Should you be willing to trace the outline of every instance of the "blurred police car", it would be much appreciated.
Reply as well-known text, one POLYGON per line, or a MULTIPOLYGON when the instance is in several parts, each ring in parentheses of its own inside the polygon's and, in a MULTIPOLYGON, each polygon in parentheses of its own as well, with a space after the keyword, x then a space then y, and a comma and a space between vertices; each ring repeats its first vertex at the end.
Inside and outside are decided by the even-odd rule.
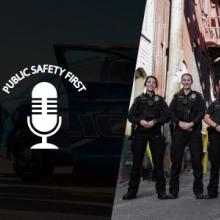
POLYGON ((90 168, 94 168, 93 172, 105 173, 107 168, 116 178, 119 164, 125 128, 126 119, 135 67, 135 61, 137 53, 136 49, 125 47, 115 47, 109 48, 90 46, 54 45, 58 66, 67 69, 76 75, 85 85, 87 90, 81 93, 77 92, 69 82, 59 77, 46 76, 38 80, 35 84, 41 81, 48 81, 56 87, 58 92, 58 115, 62 115, 62 125, 59 131, 53 136, 48 138, 48 142, 56 144, 60 150, 29 150, 33 144, 41 142, 40 138, 31 133, 27 125, 26 119, 28 115, 31 115, 31 98, 30 96, 33 85, 30 85, 25 92, 13 100, 8 100, 0 105, 5 106, 4 115, 9 111, 8 117, 1 121, 2 126, 1 139, 1 149, 6 148, 8 157, 13 161, 13 165, 17 175, 24 179, 41 179, 49 176, 52 172, 55 166, 68 165, 73 165, 75 174, 85 169, 88 173, 90 168))

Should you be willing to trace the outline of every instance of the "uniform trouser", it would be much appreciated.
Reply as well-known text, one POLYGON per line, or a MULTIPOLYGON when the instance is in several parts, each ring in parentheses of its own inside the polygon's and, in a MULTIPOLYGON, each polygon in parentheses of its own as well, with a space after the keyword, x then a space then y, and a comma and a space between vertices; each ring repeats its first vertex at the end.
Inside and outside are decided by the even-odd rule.
POLYGON ((132 193, 136 194, 138 190, 141 176, 141 170, 143 159, 148 141, 149 141, 150 149, 151 151, 154 168, 156 175, 156 190, 158 194, 161 194, 165 192, 166 180, 165 178, 163 165, 165 150, 165 146, 163 138, 161 134, 162 133, 147 132, 137 131, 131 145, 131 147, 133 155, 133 164, 131 172, 128 191, 132 193))
POLYGON ((201 131, 199 129, 195 129, 192 131, 185 131, 179 128, 177 128, 174 132, 172 137, 171 152, 171 160, 172 164, 171 171, 170 188, 169 189, 170 193, 177 195, 179 192, 179 177, 181 170, 182 161, 184 153, 185 145, 189 146, 190 150, 192 164, 194 179, 193 187, 193 191, 196 195, 197 194, 203 193, 203 180, 202 182, 203 177, 202 158, 203 154, 202 137, 201 131))
POLYGON ((211 164, 210 177, 209 183, 207 188, 208 192, 209 195, 213 196, 217 196, 218 194, 219 177, 220 161, 220 133, 214 132, 209 132, 209 142, 208 153, 209 159, 211 164))

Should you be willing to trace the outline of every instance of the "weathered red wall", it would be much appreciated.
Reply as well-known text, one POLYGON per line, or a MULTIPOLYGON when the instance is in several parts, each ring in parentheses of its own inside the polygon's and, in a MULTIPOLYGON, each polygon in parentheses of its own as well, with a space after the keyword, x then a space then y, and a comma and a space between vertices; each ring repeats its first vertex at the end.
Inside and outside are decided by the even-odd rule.
POLYGON ((159 83, 158 93, 162 95, 164 95, 165 81, 165 77, 166 77, 164 73, 166 70, 166 68, 164 56, 168 47, 169 41, 169 30, 170 10, 170 1, 168 0, 158 0, 157 2, 156 31, 155 38, 156 42, 155 47, 156 45, 155 52, 155 75, 158 79, 159 83))

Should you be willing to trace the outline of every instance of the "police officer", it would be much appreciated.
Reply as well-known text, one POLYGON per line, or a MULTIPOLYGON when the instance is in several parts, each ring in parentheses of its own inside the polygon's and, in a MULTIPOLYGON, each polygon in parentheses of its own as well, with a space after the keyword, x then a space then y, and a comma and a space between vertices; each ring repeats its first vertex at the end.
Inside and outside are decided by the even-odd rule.
POLYGON ((149 142, 155 171, 156 175, 156 189, 159 199, 167 199, 166 190, 165 191, 166 180, 164 174, 163 162, 164 158, 165 150, 165 145, 164 140, 161 133, 161 126, 169 120, 168 115, 168 107, 162 97, 155 94, 155 90, 158 85, 157 79, 153 76, 148 76, 145 81, 144 85, 146 86, 146 92, 137 97, 132 105, 128 114, 128 120, 132 123, 136 125, 136 130, 132 142, 131 146, 133 155, 133 165, 130 177, 128 192, 122 198, 126 200, 135 198, 138 190, 141 174, 142 163, 148 140, 149 142))
POLYGON ((203 153, 202 144, 202 137, 201 130, 202 126, 201 122, 204 116, 205 112, 205 103, 200 93, 192 90, 191 87, 193 80, 192 76, 188 73, 184 73, 181 78, 181 83, 183 88, 177 93, 174 96, 169 107, 171 115, 171 119, 174 124, 174 130, 172 135, 171 154, 171 159, 172 165, 171 170, 170 189, 169 187, 170 194, 170 198, 174 199, 178 197, 179 189, 179 178, 184 151, 185 145, 189 146, 190 150, 193 172, 194 177, 193 190, 197 199, 204 199, 203 190, 203 180, 202 157, 203 153))
POLYGON ((208 131, 209 145, 208 150, 208 154, 211 165, 210 178, 209 183, 207 188, 208 192, 208 194, 204 197, 207 199, 217 198, 218 194, 219 175, 220 163, 220 83, 219 79, 216 84, 216 89, 217 99, 209 106, 204 119, 208 126, 209 124, 208 131))

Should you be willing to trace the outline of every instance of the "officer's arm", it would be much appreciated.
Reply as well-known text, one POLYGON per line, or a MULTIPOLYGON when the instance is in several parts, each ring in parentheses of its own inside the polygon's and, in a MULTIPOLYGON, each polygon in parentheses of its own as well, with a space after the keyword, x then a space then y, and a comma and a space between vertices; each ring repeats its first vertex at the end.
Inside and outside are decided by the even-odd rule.
POLYGON ((128 113, 128 119, 130 122, 135 124, 139 124, 141 119, 140 116, 139 101, 136 97, 128 113))
POLYGON ((179 123, 179 120, 177 116, 176 117, 177 113, 176 115, 177 109, 176 110, 177 106, 177 103, 176 105, 177 99, 175 94, 169 106, 169 115, 172 121, 176 123, 179 123))
POLYGON ((215 128, 219 125, 211 119, 209 114, 206 113, 204 119, 205 123, 209 126, 215 128))
POLYGON ((204 99, 200 96, 199 102, 197 106, 198 112, 193 121, 192 120, 193 124, 194 125, 199 124, 202 120, 205 114, 205 112, 206 108, 204 99))
POLYGON ((213 106, 214 108, 213 104, 213 102, 208 108, 205 115, 204 120, 205 122, 208 126, 216 128, 218 124, 212 119, 211 119, 210 115, 211 116, 213 112, 213 106))
POLYGON ((167 105, 165 101, 161 98, 162 99, 161 102, 161 107, 160 116, 158 118, 154 119, 155 123, 163 123, 161 124, 166 123, 169 121, 169 110, 167 105))

